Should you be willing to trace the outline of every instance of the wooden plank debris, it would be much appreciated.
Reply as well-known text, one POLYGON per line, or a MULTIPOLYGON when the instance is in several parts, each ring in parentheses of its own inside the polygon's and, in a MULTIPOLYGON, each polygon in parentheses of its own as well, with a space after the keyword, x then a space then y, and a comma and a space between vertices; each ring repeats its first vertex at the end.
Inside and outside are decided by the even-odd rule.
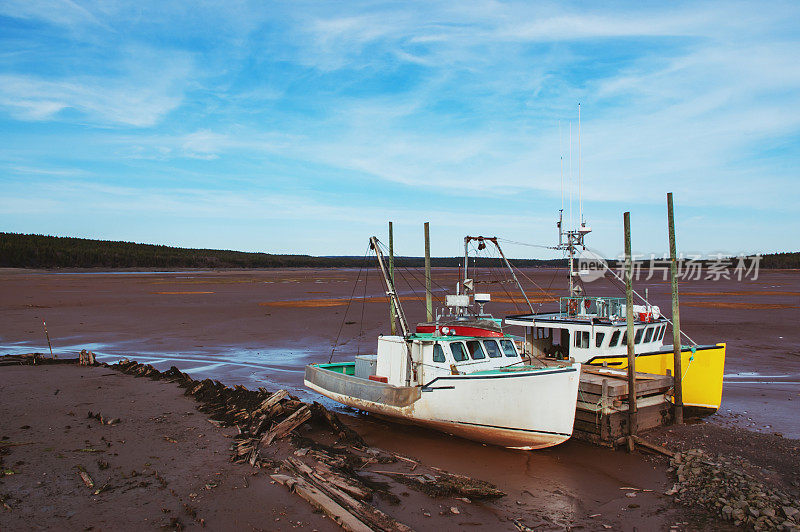
POLYGON ((282 438, 309 419, 312 414, 310 409, 306 404, 304 406, 279 423, 267 432, 261 440, 261 445, 270 445, 274 440, 282 438))
POLYGON ((373 529, 362 522, 362 521, 320 490, 312 486, 298 478, 280 474, 274 474, 269 476, 277 482, 288 487, 293 492, 326 514, 345 530, 353 532, 372 532, 373 529))

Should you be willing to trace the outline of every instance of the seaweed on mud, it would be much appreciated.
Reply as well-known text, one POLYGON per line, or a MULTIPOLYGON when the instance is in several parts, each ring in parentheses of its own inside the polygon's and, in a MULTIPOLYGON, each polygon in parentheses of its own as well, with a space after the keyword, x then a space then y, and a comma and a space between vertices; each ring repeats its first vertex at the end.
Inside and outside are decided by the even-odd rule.
POLYGON ((500 498, 507 495, 488 482, 464 476, 447 473, 441 473, 435 476, 431 475, 405 475, 399 474, 391 476, 397 481, 433 497, 459 496, 477 500, 488 500, 500 498))

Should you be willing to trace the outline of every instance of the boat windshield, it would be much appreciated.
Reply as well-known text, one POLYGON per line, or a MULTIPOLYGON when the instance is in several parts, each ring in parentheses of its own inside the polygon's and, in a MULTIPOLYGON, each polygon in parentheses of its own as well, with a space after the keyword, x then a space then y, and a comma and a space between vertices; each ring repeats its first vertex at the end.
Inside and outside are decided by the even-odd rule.
POLYGON ((500 348, 495 340, 484 340, 484 345, 488 354, 489 358, 497 358, 502 357, 503 353, 501 352, 500 348))
POLYGON ((508 340, 501 340, 500 342, 502 346, 504 352, 507 357, 518 357, 516 349, 512 341, 508 340))
POLYGON ((469 350, 470 355, 473 360, 478 360, 486 358, 481 342, 477 340, 471 340, 467 342, 467 346, 469 350))
POLYGON ((436 362, 441 363, 445 362, 445 357, 443 349, 440 344, 436 343, 433 347, 433 361, 436 362))
POLYGON ((468 359, 466 352, 465 345, 461 342, 452 342, 449 344, 452 355, 455 361, 458 362, 464 361, 468 359))

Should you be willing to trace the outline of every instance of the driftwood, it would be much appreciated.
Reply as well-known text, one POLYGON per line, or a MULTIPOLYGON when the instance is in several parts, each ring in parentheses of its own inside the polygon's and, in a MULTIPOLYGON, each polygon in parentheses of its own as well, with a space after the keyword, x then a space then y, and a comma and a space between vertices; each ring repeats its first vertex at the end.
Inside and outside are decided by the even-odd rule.
POLYGON ((660 445, 652 443, 638 436, 635 435, 631 437, 633 442, 637 445, 655 453, 661 454, 670 458, 674 458, 675 454, 671 451, 660 445))
POLYGON ((84 483, 87 487, 94 487, 94 483, 92 479, 86 471, 81 468, 81 469, 78 470, 78 473, 84 483))
POLYGON ((311 407, 313 413, 316 418, 321 420, 327 424, 337 435, 340 440, 346 440, 362 447, 366 447, 365 443, 359 434, 350 428, 341 421, 338 416, 317 402, 314 402, 311 407))
POLYGON ((261 403, 260 407, 253 412, 252 411, 251 417, 254 418, 259 416, 268 412, 283 399, 287 397, 289 393, 284 389, 282 389, 270 395, 270 397, 261 403))
POLYGON ((373 529, 365 524, 358 518, 325 494, 320 490, 308 484, 300 479, 284 475, 275 474, 270 477, 277 482, 288 487, 292 491, 307 501, 315 507, 321 510, 330 517, 345 530, 353 532, 372 532, 373 529))
POLYGON ((95 355, 93 352, 84 349, 80 351, 79 358, 79 365, 93 366, 96 364, 95 355))
POLYGON ((283 461, 283 465, 286 469, 302 476, 305 481, 324 493, 358 519, 369 526, 371 530, 377 530, 389 532, 410 532, 411 528, 399 522, 367 503, 357 500, 341 489, 330 482, 326 481, 321 475, 315 475, 313 470, 306 464, 298 460, 290 458, 283 461))
POLYGON ((321 482, 331 484, 342 490, 351 496, 364 501, 372 499, 372 491, 368 488, 360 486, 345 478, 331 469, 327 464, 320 462, 313 469, 308 465, 300 460, 293 458, 287 458, 288 462, 292 464, 292 466, 305 475, 321 482))
POLYGON ((308 420, 312 416, 311 411, 308 406, 304 406, 271 429, 262 437, 261 442, 262 445, 269 445, 275 440, 283 437, 308 420))

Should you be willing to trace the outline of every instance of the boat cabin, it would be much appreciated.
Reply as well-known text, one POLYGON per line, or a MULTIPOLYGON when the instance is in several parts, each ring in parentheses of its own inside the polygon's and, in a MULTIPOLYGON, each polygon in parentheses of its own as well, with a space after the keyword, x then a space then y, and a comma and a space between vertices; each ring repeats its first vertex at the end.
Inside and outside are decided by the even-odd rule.
POLYGON ((423 385, 440 376, 458 374, 464 374, 522 364, 522 359, 512 336, 500 333, 487 336, 459 335, 456 327, 442 327, 439 331, 428 333, 413 333, 407 340, 400 336, 382 336, 378 338, 377 355, 357 355, 354 370, 354 376, 387 383, 396 386, 406 386, 406 378, 410 376, 410 386, 423 385), (412 372, 408 373, 409 362, 411 362, 412 372))
MULTIPOLYGON (((627 342, 626 302, 624 298, 592 297, 560 297, 558 312, 527 314, 505 317, 505 324, 525 327, 525 351, 532 356, 541 358, 570 359, 583 363, 600 356, 623 355, 627 353, 627 342)), ((646 306, 634 305, 634 351, 636 355, 660 350, 668 324, 657 306, 646 306)))

